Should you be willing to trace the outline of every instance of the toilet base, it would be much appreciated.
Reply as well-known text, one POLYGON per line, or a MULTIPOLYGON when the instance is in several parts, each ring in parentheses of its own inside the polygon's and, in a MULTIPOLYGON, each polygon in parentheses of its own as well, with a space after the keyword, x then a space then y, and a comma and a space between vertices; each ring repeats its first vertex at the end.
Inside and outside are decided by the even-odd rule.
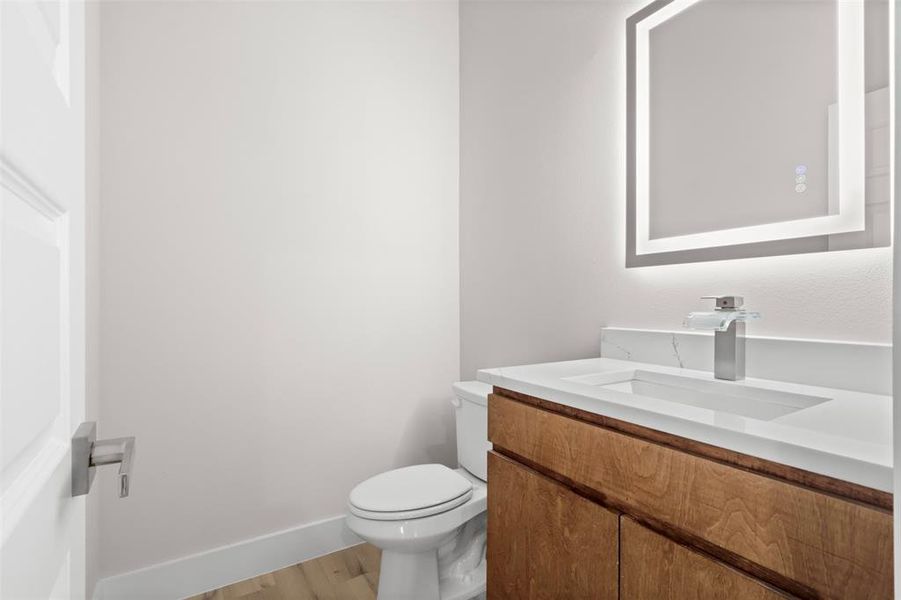
POLYGON ((382 550, 378 592, 378 600, 441 600, 439 584, 438 567, 438 549, 429 551, 417 553, 404 553, 388 550, 382 550))
POLYGON ((414 553, 406 553, 388 549, 382 551, 378 596, 378 600, 471 600, 475 598, 484 598, 487 578, 487 570, 485 557, 486 531, 486 513, 481 513, 469 521, 437 549, 414 553))
POLYGON ((464 579, 448 578, 439 580, 437 551, 414 554, 408 554, 385 550, 382 554, 378 591, 378 600, 470 600, 484 597, 486 585, 486 565, 484 561, 464 579))
POLYGON ((485 600, 486 582, 486 564, 484 561, 464 580, 454 580, 442 579, 440 586, 440 596, 441 600, 485 600))

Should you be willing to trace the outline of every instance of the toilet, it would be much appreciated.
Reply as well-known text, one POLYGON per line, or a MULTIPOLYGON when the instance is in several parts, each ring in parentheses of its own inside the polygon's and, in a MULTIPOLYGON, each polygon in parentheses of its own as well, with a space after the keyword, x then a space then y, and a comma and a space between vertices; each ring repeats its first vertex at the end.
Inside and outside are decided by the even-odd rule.
POLYGON ((357 485, 351 492, 348 499, 346 522, 351 531, 382 551, 378 593, 378 600, 465 600, 484 597, 486 577, 487 450, 491 449, 487 439, 487 398, 492 386, 474 381, 453 384, 459 469, 452 469, 440 464, 415 465, 381 473, 357 485))

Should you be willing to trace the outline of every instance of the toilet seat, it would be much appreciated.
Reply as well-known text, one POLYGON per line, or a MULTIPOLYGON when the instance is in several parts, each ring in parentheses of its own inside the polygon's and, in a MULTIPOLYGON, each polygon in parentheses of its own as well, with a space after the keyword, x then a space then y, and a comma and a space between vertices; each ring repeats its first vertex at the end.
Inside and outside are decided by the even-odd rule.
POLYGON ((470 481, 455 471, 441 464, 426 464, 402 468, 379 474, 357 485, 350 494, 348 508, 351 513, 362 518, 383 521, 395 521, 422 518, 446 512, 464 504, 472 497, 473 487, 470 481))
POLYGON ((487 485, 459 468, 457 473, 471 481, 472 495, 466 502, 452 509, 423 518, 400 520, 373 519, 360 516, 349 510, 346 517, 349 528, 364 539, 383 549, 400 550, 404 552, 415 551, 419 548, 441 540, 454 533, 458 528, 474 517, 486 511, 487 507, 487 485))

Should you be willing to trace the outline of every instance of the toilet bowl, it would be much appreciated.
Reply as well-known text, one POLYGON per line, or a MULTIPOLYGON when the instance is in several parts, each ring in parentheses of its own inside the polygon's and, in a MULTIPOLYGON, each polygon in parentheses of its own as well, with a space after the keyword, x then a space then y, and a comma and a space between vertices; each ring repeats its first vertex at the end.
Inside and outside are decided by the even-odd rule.
POLYGON ((486 538, 487 483, 487 397, 492 387, 478 382, 454 383, 459 468, 453 469, 437 464, 415 465, 381 473, 357 485, 349 494, 346 521, 349 529, 361 538, 382 550, 378 594, 379 600, 466 600, 478 597, 485 592, 486 574, 485 552, 486 538))

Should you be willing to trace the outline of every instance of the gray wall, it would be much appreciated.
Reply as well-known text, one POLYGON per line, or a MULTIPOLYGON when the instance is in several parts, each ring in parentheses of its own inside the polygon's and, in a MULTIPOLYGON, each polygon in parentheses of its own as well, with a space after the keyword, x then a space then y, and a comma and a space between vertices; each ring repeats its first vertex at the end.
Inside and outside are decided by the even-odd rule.
POLYGON ((101 75, 100 406, 104 436, 136 435, 138 450, 131 498, 118 500, 112 480, 101 480, 100 575, 110 575, 344 513, 348 491, 362 479, 402 464, 455 461, 451 384, 459 374, 458 249, 458 12, 456 2, 111 2, 102 5, 101 75))
POLYGON ((886 248, 691 264, 625 269, 625 19, 642 4, 618 2, 461 2, 461 260, 462 376, 472 377, 476 369, 521 363, 597 356, 600 326, 678 329, 686 312, 705 306, 697 297, 717 293, 743 293, 751 307, 764 313, 764 320, 748 326, 752 334, 882 342, 891 340, 891 250, 886 248))

